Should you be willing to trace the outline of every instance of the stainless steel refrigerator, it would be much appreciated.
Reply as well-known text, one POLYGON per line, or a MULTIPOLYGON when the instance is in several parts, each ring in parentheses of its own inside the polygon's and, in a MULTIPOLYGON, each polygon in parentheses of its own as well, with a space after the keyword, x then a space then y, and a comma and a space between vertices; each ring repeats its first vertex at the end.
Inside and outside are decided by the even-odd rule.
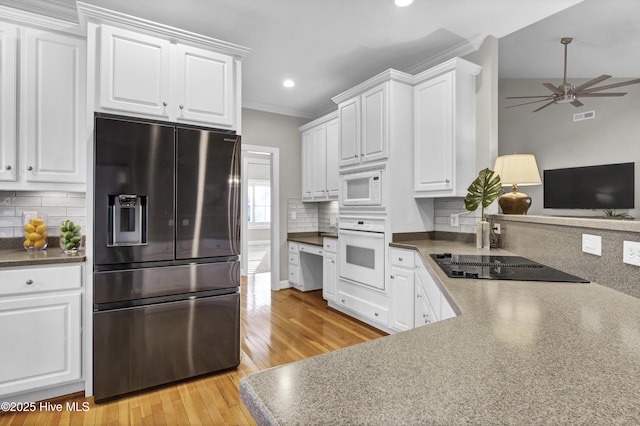
POLYGON ((95 119, 94 184, 94 302, 93 306, 94 396, 97 401, 175 381, 238 366, 240 359, 239 242, 240 232, 240 136, 227 132, 98 114, 95 119))

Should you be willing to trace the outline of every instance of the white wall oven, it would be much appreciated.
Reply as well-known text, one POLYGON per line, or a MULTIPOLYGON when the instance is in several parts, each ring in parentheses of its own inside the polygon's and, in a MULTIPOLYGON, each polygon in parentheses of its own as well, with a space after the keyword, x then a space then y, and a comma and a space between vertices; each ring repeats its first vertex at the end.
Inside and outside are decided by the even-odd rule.
POLYGON ((384 271, 385 257, 385 242, 384 219, 353 219, 344 217, 340 219, 339 239, 339 274, 341 279, 383 291, 385 287, 384 271))
POLYGON ((351 173, 345 173, 340 176, 340 194, 339 199, 341 207, 366 206, 383 206, 382 194, 384 170, 379 169, 377 170, 370 170, 351 173))

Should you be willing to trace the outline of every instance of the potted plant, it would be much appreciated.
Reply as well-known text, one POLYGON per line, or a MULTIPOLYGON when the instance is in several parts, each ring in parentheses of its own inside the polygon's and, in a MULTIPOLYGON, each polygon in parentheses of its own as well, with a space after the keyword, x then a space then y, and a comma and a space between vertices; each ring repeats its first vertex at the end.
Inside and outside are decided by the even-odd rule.
POLYGON ((472 182, 468 188, 468 192, 465 198, 465 208, 469 211, 475 211, 481 205, 481 221, 476 224, 476 248, 489 247, 489 224, 486 220, 484 209, 499 197, 502 189, 499 175, 492 170, 485 168, 479 172, 478 177, 472 182))

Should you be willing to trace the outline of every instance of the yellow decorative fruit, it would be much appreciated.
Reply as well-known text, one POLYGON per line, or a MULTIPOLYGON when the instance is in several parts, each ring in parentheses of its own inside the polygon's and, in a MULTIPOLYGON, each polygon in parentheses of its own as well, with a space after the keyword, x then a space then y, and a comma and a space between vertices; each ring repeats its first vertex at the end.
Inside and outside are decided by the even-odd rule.
POLYGON ((25 225, 24 226, 24 231, 28 233, 34 232, 36 231, 36 227, 34 226, 30 223, 29 223, 25 225))
POLYGON ((48 230, 47 225, 43 224, 40 225, 35 228, 35 232, 42 234, 48 230))
POLYGON ((24 239, 23 245, 25 248, 29 248, 33 246, 34 244, 32 240, 26 239, 25 241, 24 239))
POLYGON ((32 218, 30 222, 32 225, 36 227, 41 225, 45 223, 44 222, 41 218, 32 218))
POLYGON ((28 234, 27 238, 32 241, 38 241, 43 239, 42 235, 36 232, 33 232, 28 234))
POLYGON ((45 245, 46 241, 47 240, 43 239, 41 240, 35 241, 33 245, 34 248, 37 249, 41 248, 45 245))

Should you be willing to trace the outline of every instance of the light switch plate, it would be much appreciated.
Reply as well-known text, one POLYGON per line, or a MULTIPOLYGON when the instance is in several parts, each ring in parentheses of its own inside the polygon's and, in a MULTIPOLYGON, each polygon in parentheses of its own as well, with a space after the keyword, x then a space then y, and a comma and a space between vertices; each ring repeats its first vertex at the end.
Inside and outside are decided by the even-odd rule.
POLYGON ((601 257, 601 236, 594 235, 588 234, 582 234, 582 251, 588 253, 596 255, 601 257))
POLYGON ((623 241, 623 262, 631 265, 640 266, 640 242, 623 241))

